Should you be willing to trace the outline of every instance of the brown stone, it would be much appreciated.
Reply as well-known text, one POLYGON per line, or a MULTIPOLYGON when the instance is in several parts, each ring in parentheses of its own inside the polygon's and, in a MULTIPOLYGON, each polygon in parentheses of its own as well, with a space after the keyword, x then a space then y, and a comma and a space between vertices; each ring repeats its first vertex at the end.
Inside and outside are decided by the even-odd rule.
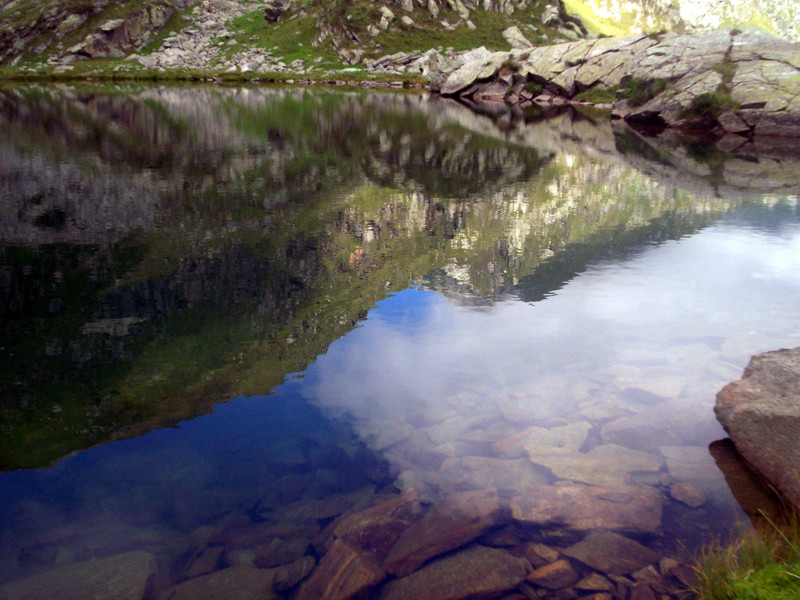
POLYGON ((205 549, 192 563, 186 575, 187 579, 204 575, 216 571, 219 567, 224 548, 220 546, 205 549))
POLYGON ((659 600, 655 592, 650 585, 646 584, 638 584, 633 587, 631 591, 630 600, 659 600))
POLYGON ((565 550, 564 554, 596 570, 616 575, 625 575, 643 568, 659 560, 660 556, 655 552, 630 539, 609 531, 595 531, 587 535, 584 539, 565 550))
POLYGON ((333 531, 333 536, 344 540, 353 546, 371 554, 380 560, 384 558, 410 524, 422 511, 417 492, 413 490, 409 490, 391 499, 381 502, 367 509, 346 517, 340 521, 333 531))
POLYGON ((663 459, 655 455, 612 444, 602 444, 585 453, 575 451, 568 448, 552 448, 533 446, 527 448, 531 462, 547 467, 560 479, 570 480, 591 485, 616 486, 632 482, 632 475, 638 473, 657 473, 664 463, 663 459))
POLYGON ((660 492, 654 488, 646 486, 624 486, 617 488, 608 488, 596 486, 542 486, 534 490, 530 490, 513 497, 510 504, 513 518, 521 523, 542 526, 556 526, 585 531, 602 528, 634 532, 657 532, 661 523, 663 498, 660 492))
POLYGON ((686 482, 680 482, 672 485, 670 489, 670 495, 676 500, 685 504, 690 507, 695 508, 702 506, 706 501, 705 495, 700 490, 690 483, 686 482))
POLYGON ((451 495, 438 502, 419 520, 406 529, 384 561, 384 566, 388 572, 400 577, 408 574, 417 569, 430 558, 459 547, 475 539, 496 523, 500 514, 499 499, 495 490, 479 490, 451 495))
POLYGON ((593 573, 578 582, 575 587, 579 590, 586 591, 610 591, 614 589, 614 585, 604 577, 597 573, 593 573))
POLYGON ((683 564, 679 564, 669 569, 668 574, 678 580, 685 586, 691 589, 696 589, 698 585, 697 572, 694 568, 689 565, 683 564))
POLYGON ((300 520, 306 519, 311 520, 326 519, 337 516, 349 510, 358 508, 367 504, 374 496, 375 488, 371 486, 349 493, 329 496, 321 500, 312 500, 297 502, 287 507, 283 511, 287 519, 300 520))
POLYGON ((784 504, 765 484, 762 478, 744 462, 730 438, 710 443, 709 450, 717 466, 722 473, 729 488, 737 502, 753 522, 758 523, 765 514, 774 520, 784 513, 784 504))
POLYGON ((272 589, 272 580, 275 570, 265 570, 242 566, 234 566, 206 575, 188 580, 180 584, 164 590, 158 596, 158 600, 196 600, 200 598, 212 598, 216 600, 269 600, 277 598, 272 589))
POLYGON ((294 562, 276 569, 272 582, 273 589, 277 592, 284 592, 293 588, 310 575, 316 565, 315 559, 311 556, 306 556, 294 562))
POLYGON ((406 600, 413 599, 438 600, 463 600, 469 598, 492 598, 517 587, 525 579, 526 567, 525 561, 514 557, 507 552, 501 550, 475 545, 449 556, 437 560, 406 577, 387 583, 378 596, 379 600, 406 600))
POLYGON ((534 567, 539 567, 557 561, 559 558, 559 553, 554 549, 544 544, 538 543, 529 543, 524 546, 523 551, 525 556, 534 567))
POLYGON ((578 581, 579 577, 575 571, 567 560, 562 559, 539 568, 528 575, 527 580, 537 585, 553 590, 566 588, 572 585, 578 581))
POLYGON ((274 539, 278 541, 265 547, 257 547, 253 560, 253 565, 260 568, 268 568, 275 567, 291 563, 301 558, 308 552, 310 545, 310 540, 301 538, 293 540, 285 541, 274 539))
POLYGON ((72 600, 78 598, 101 598, 111 600, 141 600, 150 579, 154 575, 155 563, 153 555, 143 551, 135 551, 127 553, 80 562, 58 567, 34 576, 10 582, 0 586, 0 597, 4 600, 72 600))
POLYGON ((652 564, 633 573, 632 576, 635 581, 639 583, 647 583, 656 584, 661 582, 662 578, 658 570, 652 564))
POLYGON ((336 540, 329 551, 322 558, 318 566, 307 580, 301 585, 297 600, 348 600, 355 597, 378 584, 385 578, 386 574, 372 557, 355 549, 342 540, 336 540))

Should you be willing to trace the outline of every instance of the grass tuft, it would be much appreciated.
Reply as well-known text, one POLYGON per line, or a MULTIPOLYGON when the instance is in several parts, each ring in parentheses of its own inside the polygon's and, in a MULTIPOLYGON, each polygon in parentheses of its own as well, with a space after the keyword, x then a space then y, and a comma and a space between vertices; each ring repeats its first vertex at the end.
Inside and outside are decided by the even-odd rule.
POLYGON ((667 89, 668 83, 663 79, 655 79, 648 81, 634 78, 630 78, 622 83, 618 94, 623 98, 627 98, 629 102, 632 106, 640 106, 646 103, 667 89))
POLYGON ((739 103, 733 100, 729 94, 717 91, 719 92, 709 92, 701 94, 693 98, 689 106, 682 109, 679 115, 682 118, 707 118, 715 121, 725 112, 739 108, 739 103))
POLYGON ((697 563, 696 570, 698 578, 697 588, 692 590, 699 600, 795 600, 800 597, 800 519, 794 513, 782 523, 778 524, 762 513, 767 524, 760 533, 752 532, 744 536, 737 544, 724 548, 709 548, 703 551, 697 563))

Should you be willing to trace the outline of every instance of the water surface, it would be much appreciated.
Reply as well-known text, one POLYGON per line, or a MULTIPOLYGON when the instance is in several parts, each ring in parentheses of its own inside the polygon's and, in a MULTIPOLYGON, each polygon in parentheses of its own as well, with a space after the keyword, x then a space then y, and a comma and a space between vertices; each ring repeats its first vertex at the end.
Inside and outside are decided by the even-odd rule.
POLYGON ((508 503, 531 490, 556 486, 648 486, 664 496, 659 528, 627 533, 659 552, 684 559, 708 540, 735 532, 746 520, 707 447, 725 435, 713 417, 714 394, 740 375, 751 354, 800 343, 800 220, 790 164, 769 158, 704 156, 680 146, 665 146, 568 111, 545 120, 519 114, 497 121, 425 96, 290 90, 14 88, 0 90, 2 140, 0 282, 4 356, 0 372, 0 505, 0 582, 39 577, 87 560, 143 550, 156 558, 146 598, 192 577, 195 560, 210 548, 221 550, 212 570, 238 565, 277 567, 276 547, 305 545, 297 556, 325 554, 325 528, 341 514, 413 489, 425 505, 457 492, 496 489, 505 515, 483 543, 513 548, 533 539, 564 546, 581 536, 567 527, 531 527, 511 518, 508 503), (677 482, 691 483, 704 497, 695 509, 669 496, 677 482))

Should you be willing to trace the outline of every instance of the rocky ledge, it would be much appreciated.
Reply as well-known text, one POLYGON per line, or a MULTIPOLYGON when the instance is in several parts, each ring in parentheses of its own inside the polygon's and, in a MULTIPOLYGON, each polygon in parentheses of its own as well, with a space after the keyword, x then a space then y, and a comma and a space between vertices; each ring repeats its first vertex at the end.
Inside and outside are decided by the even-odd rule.
POLYGON ((761 474, 796 508, 800 508, 800 413, 800 347, 789 350, 785 349, 754 356, 745 371, 742 379, 726 386, 718 393, 715 413, 743 458, 761 474))
POLYGON ((471 60, 451 71, 441 67, 431 75, 431 91, 477 103, 502 102, 513 104, 561 104, 589 99, 612 106, 612 115, 636 126, 671 127, 723 136, 753 137, 758 136, 800 137, 800 44, 790 43, 758 30, 733 30, 689 34, 637 35, 589 40, 503 52, 473 51, 471 60))

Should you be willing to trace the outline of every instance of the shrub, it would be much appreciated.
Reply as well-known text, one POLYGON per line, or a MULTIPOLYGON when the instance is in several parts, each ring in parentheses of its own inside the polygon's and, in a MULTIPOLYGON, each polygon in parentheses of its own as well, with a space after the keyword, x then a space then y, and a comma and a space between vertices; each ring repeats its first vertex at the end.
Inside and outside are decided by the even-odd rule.
POLYGON ((578 100, 595 104, 606 103, 613 103, 616 97, 617 89, 616 86, 611 88, 602 88, 596 87, 585 90, 577 95, 578 100))
POLYGON ((667 89, 668 85, 664 79, 655 79, 650 81, 646 81, 630 77, 627 81, 623 82, 618 94, 623 98, 627 98, 629 102, 632 106, 641 106, 667 89))
POLYGON ((682 109, 679 116, 682 118, 706 118, 717 120, 722 113, 739 108, 739 103, 733 100, 729 94, 722 92, 707 92, 694 97, 689 106, 682 109))
POLYGON ((533 95, 534 97, 540 95, 544 91, 544 87, 542 83, 538 82, 531 82, 524 83, 523 89, 533 95))

